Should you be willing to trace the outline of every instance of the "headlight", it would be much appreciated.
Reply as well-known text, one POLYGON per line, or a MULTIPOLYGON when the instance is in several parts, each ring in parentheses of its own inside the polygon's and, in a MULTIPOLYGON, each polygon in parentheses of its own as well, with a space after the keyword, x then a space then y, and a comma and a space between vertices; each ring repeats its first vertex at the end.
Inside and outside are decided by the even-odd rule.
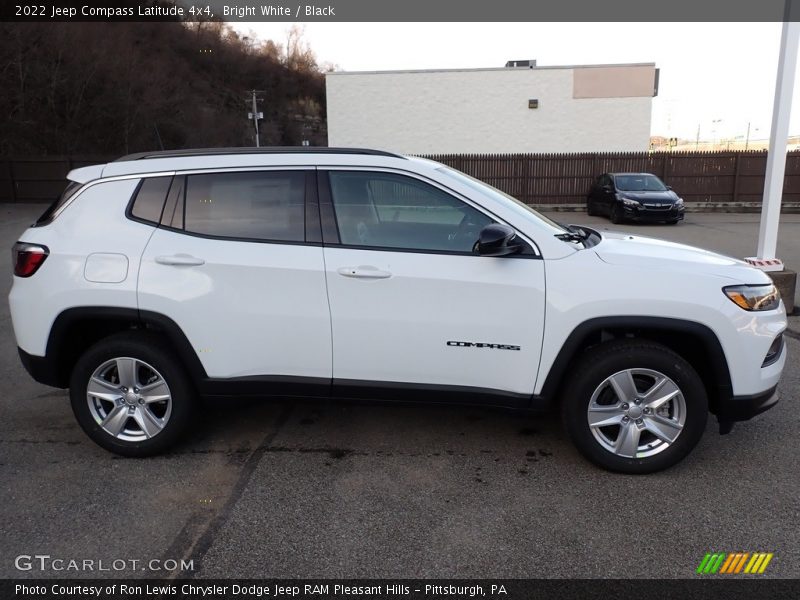
POLYGON ((677 198, 676 202, 675 200, 675 205, 678 206, 683 206, 684 204, 684 200, 681 198, 677 198))
POLYGON ((728 286, 723 288, 723 292, 735 303, 743 309, 750 311, 763 311, 772 310, 778 308, 780 304, 780 295, 776 287, 770 283, 766 285, 744 285, 728 286))
POLYGON ((622 197, 621 199, 624 205, 633 207, 634 206, 640 206, 640 202, 636 200, 629 198, 622 197))

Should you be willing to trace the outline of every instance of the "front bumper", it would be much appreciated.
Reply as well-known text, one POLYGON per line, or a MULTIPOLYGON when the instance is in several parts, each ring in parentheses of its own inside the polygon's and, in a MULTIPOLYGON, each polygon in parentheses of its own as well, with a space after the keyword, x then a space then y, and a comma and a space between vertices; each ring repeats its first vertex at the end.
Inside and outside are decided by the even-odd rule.
POLYGON ((650 208, 646 206, 626 206, 624 208, 624 217, 633 221, 646 221, 650 222, 663 221, 678 221, 684 219, 685 207, 674 208, 674 206, 667 209, 657 208, 650 208))
POLYGON ((719 423, 729 423, 747 420, 771 408, 777 404, 779 400, 779 395, 777 385, 767 390, 758 394, 743 396, 734 396, 727 400, 720 403, 716 410, 719 423))

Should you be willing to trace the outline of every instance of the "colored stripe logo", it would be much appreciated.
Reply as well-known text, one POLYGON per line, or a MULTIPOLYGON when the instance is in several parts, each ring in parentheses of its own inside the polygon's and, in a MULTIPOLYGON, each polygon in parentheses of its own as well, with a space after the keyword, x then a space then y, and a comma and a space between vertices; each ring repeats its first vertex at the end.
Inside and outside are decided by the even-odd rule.
POLYGON ((696 570, 696 574, 763 574, 775 554, 759 552, 751 553, 746 552, 730 553, 717 552, 715 553, 706 553, 696 570))

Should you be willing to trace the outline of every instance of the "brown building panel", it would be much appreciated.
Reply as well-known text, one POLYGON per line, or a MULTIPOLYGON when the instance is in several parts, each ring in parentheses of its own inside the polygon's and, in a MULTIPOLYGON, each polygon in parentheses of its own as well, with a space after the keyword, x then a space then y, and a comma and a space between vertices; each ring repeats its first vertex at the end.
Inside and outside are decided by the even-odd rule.
POLYGON ((608 98, 631 97, 652 97, 656 95, 656 68, 652 66, 622 66, 618 67, 575 67, 573 73, 573 98, 608 98))

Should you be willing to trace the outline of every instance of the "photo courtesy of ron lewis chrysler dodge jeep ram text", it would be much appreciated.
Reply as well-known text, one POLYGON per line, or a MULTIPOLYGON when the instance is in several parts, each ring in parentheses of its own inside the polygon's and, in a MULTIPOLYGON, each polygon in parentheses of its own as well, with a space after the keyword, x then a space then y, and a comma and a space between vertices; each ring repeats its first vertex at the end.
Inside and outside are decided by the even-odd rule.
POLYGON ((605 469, 640 474, 670 467, 689 453, 704 432, 709 412, 717 417, 721 432, 773 406, 787 354, 782 335, 787 325, 783 303, 768 276, 740 261, 692 247, 638 236, 560 225, 496 189, 437 162, 372 150, 321 148, 176 150, 126 156, 114 162, 72 170, 66 191, 14 245, 14 281, 9 300, 21 362, 37 381, 68 390, 79 425, 100 446, 124 456, 144 456, 164 451, 184 433, 202 397, 242 395, 476 403, 532 410, 559 407, 569 436, 583 455, 605 469))

